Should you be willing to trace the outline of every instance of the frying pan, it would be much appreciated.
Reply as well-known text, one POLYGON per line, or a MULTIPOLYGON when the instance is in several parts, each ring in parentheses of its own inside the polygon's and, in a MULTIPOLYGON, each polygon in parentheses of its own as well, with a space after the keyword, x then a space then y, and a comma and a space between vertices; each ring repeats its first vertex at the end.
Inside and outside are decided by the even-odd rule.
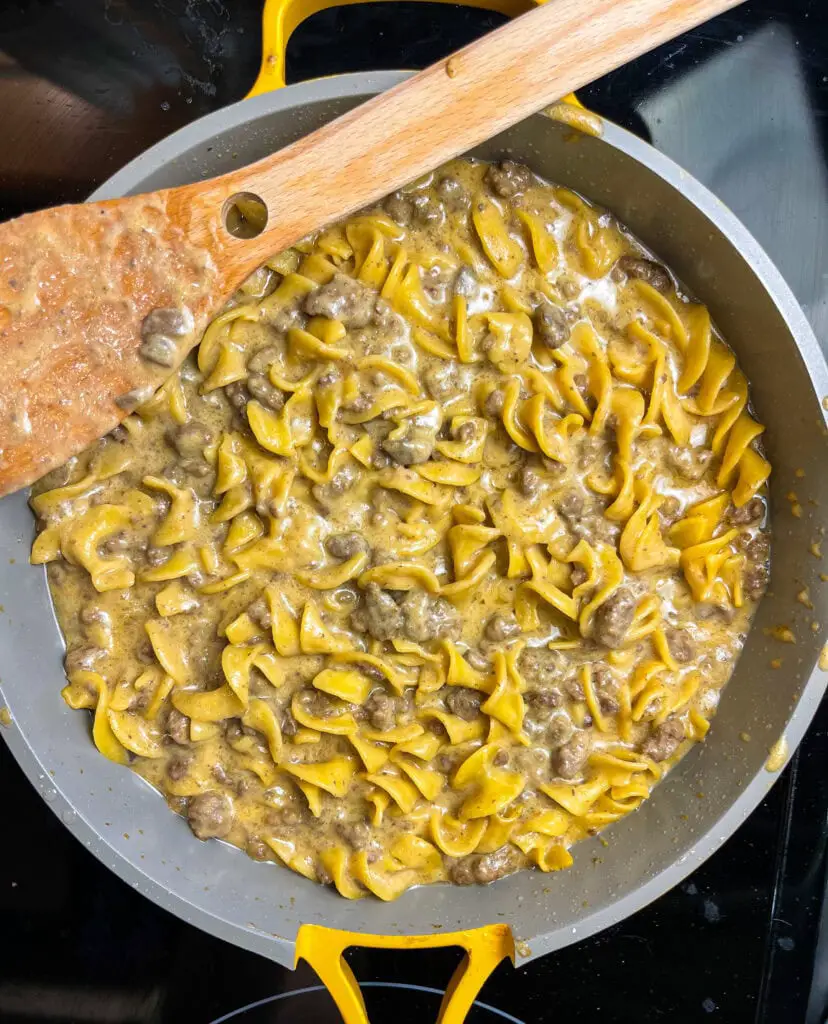
MULTIPOLYGON (((44 572, 27 565, 34 524, 23 494, 0 503, 0 702, 11 714, 4 738, 29 778, 76 836, 125 881, 184 920, 289 967, 304 957, 327 984, 348 1024, 367 1021, 359 989, 341 954, 349 945, 408 948, 459 945, 467 950, 440 1010, 444 1024, 459 1024, 491 969, 505 956, 524 963, 622 920, 675 885, 723 843, 763 798, 806 730, 826 687, 827 675, 817 665, 828 616, 828 588, 822 584, 821 538, 828 523, 828 445, 821 396, 828 396, 828 368, 799 305, 759 245, 719 200, 664 156, 617 126, 604 124, 601 136, 585 135, 539 114, 486 143, 473 154, 489 160, 507 156, 607 207, 666 262, 708 307, 751 381, 757 415, 766 426, 765 447, 774 468, 770 490, 774 561, 770 586, 706 742, 692 750, 641 808, 596 839, 578 844, 572 869, 553 875, 524 871, 484 888, 433 886, 407 892, 392 905, 371 899, 352 902, 283 868, 257 863, 222 842, 200 843, 142 779, 100 756, 90 741, 88 721, 61 701, 63 646, 52 611, 44 572), (773 633, 788 625, 797 643, 783 645, 773 633)), ((401 80, 403 72, 343 75, 270 91, 283 84, 284 42, 301 18, 330 0, 270 0, 265 15, 265 59, 251 98, 205 117, 151 148, 108 181, 91 198, 101 199, 167 187, 224 172, 272 152, 401 80)), ((480 0, 479 6, 518 14, 522 0, 480 0)))

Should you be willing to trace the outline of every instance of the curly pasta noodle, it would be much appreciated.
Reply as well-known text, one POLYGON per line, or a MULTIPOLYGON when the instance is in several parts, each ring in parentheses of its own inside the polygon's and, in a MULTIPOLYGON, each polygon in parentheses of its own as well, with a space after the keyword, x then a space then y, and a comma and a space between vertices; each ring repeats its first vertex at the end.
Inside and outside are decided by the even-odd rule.
POLYGON ((93 712, 93 739, 104 756, 133 768, 157 787, 201 839, 218 837, 355 897, 392 899, 414 884, 486 882, 523 867, 554 871, 571 865, 570 845, 636 809, 690 744, 704 737, 768 576, 765 487, 769 472, 744 377, 705 309, 608 214, 515 166, 460 161, 275 258, 251 278, 207 330, 195 358, 117 431, 41 485, 31 503, 40 525, 31 561, 46 564, 67 646, 65 701, 93 712))

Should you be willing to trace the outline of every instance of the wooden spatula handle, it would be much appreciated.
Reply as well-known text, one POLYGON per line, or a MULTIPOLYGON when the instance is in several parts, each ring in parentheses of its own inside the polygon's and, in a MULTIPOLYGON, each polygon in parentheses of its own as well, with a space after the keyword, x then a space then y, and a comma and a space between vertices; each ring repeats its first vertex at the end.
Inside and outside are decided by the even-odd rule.
POLYGON ((175 369, 226 297, 265 259, 332 221, 374 201, 604 73, 734 5, 740 0, 550 0, 544 4, 269 158, 220 178, 142 196, 38 212, 0 226, 0 496, 31 482, 113 428, 175 369), (227 231, 223 215, 229 197, 249 191, 264 199, 268 214, 267 228, 255 239, 240 240, 227 231), (178 317, 175 339, 157 334, 152 315, 178 317))
POLYGON ((249 190, 262 197, 269 209, 268 228, 256 240, 230 242, 224 258, 252 270, 272 253, 286 247, 311 230, 362 207, 611 70, 737 4, 742 0, 550 0, 540 8, 525 14, 397 86, 266 159, 216 180, 212 195, 203 182, 193 188, 199 205, 211 198, 214 215, 229 194, 249 190))

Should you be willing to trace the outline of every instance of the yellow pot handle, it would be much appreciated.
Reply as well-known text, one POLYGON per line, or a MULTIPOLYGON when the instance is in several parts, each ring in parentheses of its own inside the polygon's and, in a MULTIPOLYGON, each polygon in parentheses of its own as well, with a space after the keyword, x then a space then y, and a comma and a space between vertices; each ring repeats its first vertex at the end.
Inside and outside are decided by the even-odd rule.
POLYGON ((495 924, 471 930, 421 936, 386 936, 347 932, 316 925, 301 925, 296 942, 296 965, 302 958, 313 968, 334 999, 345 1024, 369 1024, 366 1008, 357 980, 343 957, 344 951, 353 946, 382 949, 420 949, 459 946, 465 950, 466 955, 449 982, 439 1012, 436 1024, 462 1024, 487 978, 501 961, 508 956, 514 964, 515 946, 510 927, 505 924, 495 924))
MULTIPOLYGON (((361 3, 366 0, 265 0, 263 14, 262 41, 262 61, 257 78, 247 98, 286 86, 285 61, 287 45, 291 35, 298 25, 309 16, 325 9, 361 3)), ((534 8, 544 0, 462 0, 465 6, 495 11, 509 17, 514 17, 534 8)), ((454 4, 457 0, 435 0, 443 3, 454 4)))

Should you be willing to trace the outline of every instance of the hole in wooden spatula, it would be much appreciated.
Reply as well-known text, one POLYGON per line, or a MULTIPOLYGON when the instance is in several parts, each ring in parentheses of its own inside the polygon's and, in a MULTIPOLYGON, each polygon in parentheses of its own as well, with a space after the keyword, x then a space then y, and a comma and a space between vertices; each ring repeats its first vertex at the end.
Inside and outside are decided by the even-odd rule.
POLYGON ((265 229, 268 218, 268 211, 265 202, 256 194, 249 192, 241 192, 232 196, 225 202, 223 212, 223 220, 224 226, 228 233, 237 239, 249 239, 257 237, 265 229))

